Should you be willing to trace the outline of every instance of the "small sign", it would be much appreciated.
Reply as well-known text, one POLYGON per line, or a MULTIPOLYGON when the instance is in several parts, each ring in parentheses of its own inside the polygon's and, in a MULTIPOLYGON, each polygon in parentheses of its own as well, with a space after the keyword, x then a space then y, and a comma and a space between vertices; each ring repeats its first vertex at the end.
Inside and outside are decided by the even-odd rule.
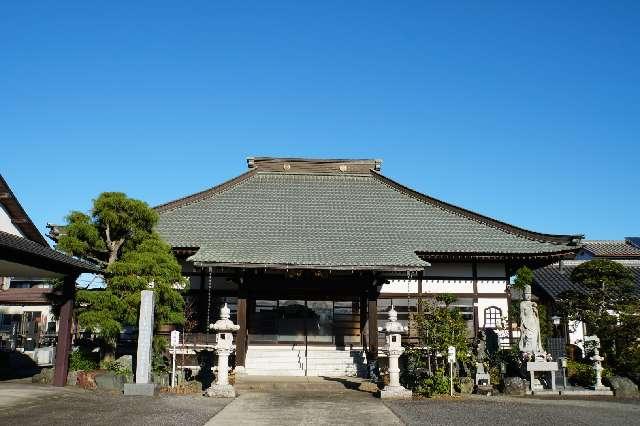
POLYGON ((180 337, 180 332, 176 330, 173 330, 171 333, 170 338, 172 347, 175 347, 179 345, 180 337))
POLYGON ((454 346, 450 346, 449 345, 447 354, 448 356, 448 362, 450 363, 454 363, 456 359, 456 349, 454 346))

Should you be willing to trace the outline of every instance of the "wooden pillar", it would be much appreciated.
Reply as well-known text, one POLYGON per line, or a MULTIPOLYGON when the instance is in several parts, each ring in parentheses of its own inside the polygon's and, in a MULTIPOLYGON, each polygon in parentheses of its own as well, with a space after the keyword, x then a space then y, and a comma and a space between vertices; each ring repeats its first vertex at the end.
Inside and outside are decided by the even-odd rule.
POLYGON ((53 381, 54 386, 62 387, 66 385, 68 369, 68 358, 70 353, 71 343, 71 334, 75 293, 75 283, 78 275, 74 273, 64 277, 63 288, 63 303, 60 310, 58 338, 57 339, 55 370, 53 381))
POLYGON ((368 337, 369 342, 368 349, 368 359, 372 360, 376 360, 378 355, 378 333, 377 310, 377 302, 378 294, 375 280, 372 286, 369 290, 367 297, 368 301, 367 305, 368 337))
POLYGON ((363 289, 363 293, 361 295, 359 299, 359 307, 360 323, 360 327, 361 343, 364 350, 367 350, 368 344, 367 318, 367 301, 366 290, 363 289))
POLYGON ((236 338, 236 366, 245 366, 246 353, 247 349, 247 300, 248 296, 246 287, 242 278, 240 281, 237 302, 237 321, 240 328, 239 329, 236 338))
POLYGON ((423 312, 422 300, 423 288, 424 271, 420 271, 418 274, 418 290, 417 311, 420 316, 423 312))
POLYGON ((505 271, 507 302, 507 321, 508 331, 509 345, 513 345, 513 329, 509 313, 511 309, 512 299, 511 289, 510 284, 510 268, 508 263, 505 263, 505 271))
POLYGON ((473 304, 474 326, 474 337, 478 337, 479 325, 479 319, 478 296, 478 279, 477 266, 477 262, 473 261, 472 266, 473 291, 473 304))
POLYGON ((197 317, 200 330, 199 331, 206 333, 208 329, 208 325, 206 320, 207 300, 207 287, 208 283, 207 278, 207 268, 202 267, 200 277, 200 287, 198 299, 198 313, 197 317))

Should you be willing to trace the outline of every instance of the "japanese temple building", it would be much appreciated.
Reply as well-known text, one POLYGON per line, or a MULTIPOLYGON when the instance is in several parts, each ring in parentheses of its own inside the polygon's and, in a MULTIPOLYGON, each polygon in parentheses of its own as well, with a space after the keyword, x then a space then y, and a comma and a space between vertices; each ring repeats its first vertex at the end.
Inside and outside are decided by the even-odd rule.
POLYGON ((340 367, 359 357, 374 360, 378 355, 378 323, 392 303, 403 321, 420 309, 420 301, 444 292, 454 294, 468 324, 471 337, 482 328, 496 328, 507 315, 510 295, 507 287, 511 276, 520 265, 541 266, 576 255, 581 236, 545 234, 522 229, 424 195, 382 175, 379 160, 328 160, 281 158, 248 158, 248 172, 214 187, 156 207, 160 217, 157 229, 182 262, 184 274, 191 279, 187 302, 195 305, 202 332, 216 318, 217 306, 224 301, 230 305, 240 329, 236 338, 236 367, 246 367, 248 374, 294 374, 327 375, 354 372, 340 367), (348 353, 348 359, 333 357, 333 351, 348 353))

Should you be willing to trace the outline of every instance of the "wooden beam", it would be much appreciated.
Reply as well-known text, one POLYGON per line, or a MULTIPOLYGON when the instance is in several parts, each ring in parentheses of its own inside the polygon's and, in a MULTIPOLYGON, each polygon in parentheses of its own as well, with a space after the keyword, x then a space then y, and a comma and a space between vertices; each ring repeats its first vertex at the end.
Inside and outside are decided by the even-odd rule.
POLYGON ((369 289, 367 297, 368 301, 367 306, 368 336, 369 341, 367 358, 371 360, 376 360, 378 355, 378 333, 377 310, 377 303, 378 293, 375 285, 376 283, 374 280, 373 286, 369 289))
POLYGON ((479 321, 478 314, 479 316, 478 301, 478 288, 477 284, 478 284, 477 262, 473 262, 472 265, 473 292, 473 300, 474 330, 474 337, 478 336, 479 326, 479 321))
POLYGON ((56 351, 55 371, 53 381, 54 386, 62 387, 66 385, 68 369, 68 361, 71 345, 71 333, 75 293, 75 283, 78 275, 73 274, 65 276, 63 286, 63 291, 64 301, 60 310, 59 327, 56 351))
POLYGON ((362 347, 366 349, 368 345, 367 319, 367 296, 363 293, 359 299, 360 330, 361 340, 362 347))
POLYGON ((245 366, 245 363, 247 347, 247 293, 244 283, 241 283, 238 294, 237 303, 237 321, 240 328, 239 329, 236 338, 236 366, 245 366))

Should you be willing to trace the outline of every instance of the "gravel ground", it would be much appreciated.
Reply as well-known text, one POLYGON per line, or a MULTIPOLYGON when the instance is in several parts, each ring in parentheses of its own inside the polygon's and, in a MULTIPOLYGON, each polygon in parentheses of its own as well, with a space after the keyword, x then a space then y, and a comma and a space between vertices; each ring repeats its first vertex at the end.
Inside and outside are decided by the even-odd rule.
POLYGON ((471 397, 469 398, 443 399, 431 399, 412 401, 385 401, 386 405, 407 424, 412 425, 424 424, 437 425, 476 424, 506 425, 514 424, 565 425, 623 425, 638 424, 640 417, 640 403, 633 401, 616 402, 595 400, 561 400, 499 397, 471 397))
MULTIPOLYGON (((175 395, 162 395, 158 398, 137 396, 127 396, 65 388, 64 391, 56 394, 40 396, 36 399, 30 398, 0 409, 0 425, 115 425, 119 426, 132 425, 182 425, 187 424, 202 425, 225 407, 229 400, 208 398, 199 396, 175 395)), ((8 385, 0 383, 0 388, 8 385)))

